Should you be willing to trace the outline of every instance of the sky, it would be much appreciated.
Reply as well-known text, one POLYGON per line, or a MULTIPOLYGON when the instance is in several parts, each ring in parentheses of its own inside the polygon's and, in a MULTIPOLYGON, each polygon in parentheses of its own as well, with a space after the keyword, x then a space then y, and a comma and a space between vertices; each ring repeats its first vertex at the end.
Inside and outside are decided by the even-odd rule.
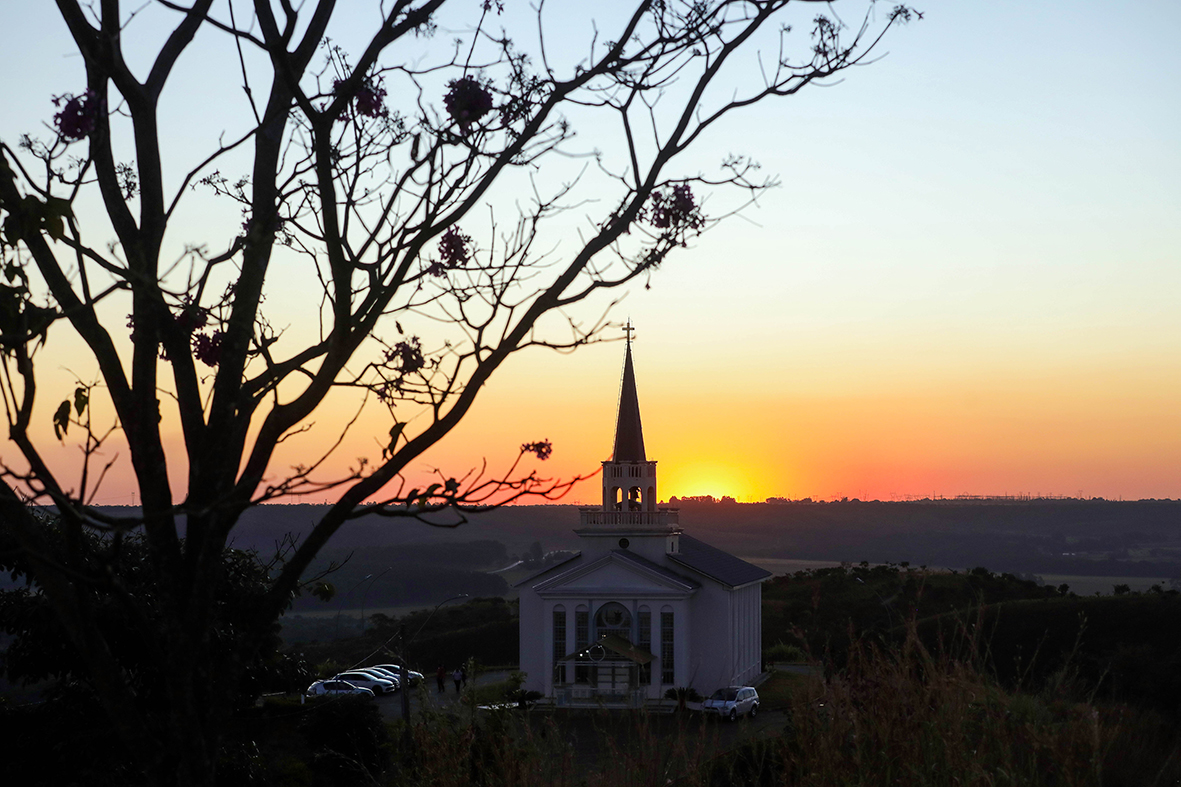
MULTIPOLYGON (((754 110, 718 131, 685 172, 727 152, 747 152, 782 184, 666 261, 652 277, 629 290, 610 316, 636 325, 634 353, 647 453, 659 462, 659 496, 714 495, 755 502, 772 496, 893 500, 916 496, 1028 494, 1121 498, 1181 498, 1181 52, 1181 3, 1152 0, 1126 14, 1109 3, 1057 0, 1038 2, 918 2, 925 19, 892 32, 879 59, 833 83, 754 110)), ((613 340, 564 354, 532 349, 507 363, 454 434, 412 469, 458 475, 486 460, 492 469, 507 467, 523 442, 549 438, 555 453, 538 471, 560 479, 593 473, 610 454, 624 344, 613 340)), ((9 143, 52 117, 51 96, 79 90, 82 70, 49 3, 21 3, 0 10, 0 48, 22 73, 0 92, 0 138, 9 143)), ((178 162, 218 98, 209 93, 217 67, 207 60, 184 70, 167 107, 178 162)), ((54 337, 54 384, 94 374, 68 337, 54 337)), ((341 461, 372 451, 384 430, 375 424, 345 443, 341 461)), ((131 485, 117 466, 104 488, 101 502, 135 502, 131 485)), ((596 502, 598 480, 577 486, 565 502, 596 502)), ((308 436, 285 460, 313 453, 321 436, 308 436)), ((574 317, 593 321, 604 304, 595 303, 574 317)), ((232 211, 202 218, 233 225, 232 211)), ((704 208, 722 210, 725 197, 710 197, 704 208)), ((68 462, 73 447, 61 445, 53 456, 68 462)))

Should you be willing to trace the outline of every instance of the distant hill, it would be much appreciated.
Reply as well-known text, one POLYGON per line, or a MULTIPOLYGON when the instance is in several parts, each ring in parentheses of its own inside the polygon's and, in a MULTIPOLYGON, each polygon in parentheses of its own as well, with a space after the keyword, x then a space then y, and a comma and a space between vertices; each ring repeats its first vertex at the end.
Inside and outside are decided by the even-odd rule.
POLYGON ((681 524, 700 538, 740 555, 834 561, 907 562, 911 564, 958 568, 985 566, 995 571, 1079 575, 1181 577, 1181 501, 1034 501, 998 505, 985 502, 848 502, 778 504, 692 503, 681 506, 681 524))
MULTIPOLYGON (((995 571, 1103 576, 1181 577, 1181 501, 1036 500, 996 505, 983 501, 887 502, 853 501, 824 503, 754 504, 687 501, 680 505, 680 523, 689 533, 731 553, 752 557, 855 562, 896 562, 958 568, 985 566, 995 571)), ((332 550, 353 550, 419 544, 456 544, 477 541, 498 541, 509 555, 522 553, 536 540, 547 550, 577 548, 578 507, 570 505, 510 506, 479 515, 459 527, 431 527, 420 522, 370 516, 347 523, 330 543, 332 550)), ((287 533, 304 534, 327 507, 314 505, 267 505, 248 510, 234 536, 234 545, 269 552, 287 533)))

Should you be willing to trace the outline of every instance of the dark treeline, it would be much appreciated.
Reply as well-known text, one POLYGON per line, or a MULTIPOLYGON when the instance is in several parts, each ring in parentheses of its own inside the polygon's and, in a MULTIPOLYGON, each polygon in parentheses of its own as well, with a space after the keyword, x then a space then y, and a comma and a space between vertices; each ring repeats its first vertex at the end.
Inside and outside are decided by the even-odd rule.
POLYGON ((336 591, 327 602, 307 593, 296 599, 292 609, 297 612, 367 608, 371 609, 409 604, 434 604, 454 595, 465 594, 472 597, 503 595, 509 586, 499 575, 487 573, 508 565, 512 559, 502 542, 483 540, 456 544, 411 544, 388 546, 326 549, 308 573, 309 578, 322 574, 336 591))
MULTIPOLYGON (((986 565, 997 571, 1018 573, 1172 577, 1181 576, 1181 501, 1037 500, 992 504, 986 501, 886 502, 852 500, 826 503, 757 504, 683 501, 680 505, 680 523, 688 532, 720 548, 742 556, 879 563, 908 561, 912 564, 958 568, 986 565)), ((469 517, 471 521, 456 528, 433 527, 419 522, 367 517, 349 523, 332 542, 333 555, 369 552, 377 548, 397 547, 410 553, 419 544, 448 544, 458 550, 463 542, 499 542, 506 560, 525 553, 535 541, 546 551, 577 548, 578 507, 562 506, 512 506, 469 517)), ((245 517, 234 546, 269 554, 289 535, 299 539, 302 524, 314 520, 318 505, 273 506, 252 508, 245 517)), ((478 570, 459 550, 449 567, 478 570)), ((372 566, 379 571, 398 561, 377 559, 372 566)), ((347 589, 347 580, 337 580, 338 587, 347 589)), ((426 556, 431 565, 442 564, 426 556)))
POLYGON ((379 613, 369 617, 370 626, 363 635, 344 640, 297 644, 292 650, 313 665, 329 662, 339 666, 386 661, 404 652, 409 667, 431 676, 440 664, 449 671, 472 659, 484 666, 515 665, 519 663, 519 618, 517 604, 495 597, 474 599, 435 609, 426 609, 399 616, 389 616, 379 613))
POLYGON ((732 552, 747 556, 878 563, 908 561, 912 564, 958 568, 986 565, 1001 572, 1119 576, 1181 577, 1181 501, 1046 501, 1036 500, 997 505, 980 502, 884 502, 850 501, 831 503, 762 504, 686 503, 679 508, 682 525, 698 536, 732 552))

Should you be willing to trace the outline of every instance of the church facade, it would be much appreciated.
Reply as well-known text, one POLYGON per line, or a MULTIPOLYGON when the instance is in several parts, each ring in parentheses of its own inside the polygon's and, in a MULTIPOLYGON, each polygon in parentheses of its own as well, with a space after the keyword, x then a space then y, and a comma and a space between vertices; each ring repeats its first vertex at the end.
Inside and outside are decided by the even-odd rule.
POLYGON ((581 509, 578 534, 582 548, 575 556, 516 583, 520 591, 520 658, 526 689, 540 692, 560 707, 581 705, 637 707, 662 698, 668 689, 693 688, 706 697, 719 687, 748 684, 761 670, 761 584, 770 573, 689 536, 680 529, 677 509, 657 506, 657 463, 646 458, 630 340, 626 349, 613 455, 602 464, 602 506, 581 509))

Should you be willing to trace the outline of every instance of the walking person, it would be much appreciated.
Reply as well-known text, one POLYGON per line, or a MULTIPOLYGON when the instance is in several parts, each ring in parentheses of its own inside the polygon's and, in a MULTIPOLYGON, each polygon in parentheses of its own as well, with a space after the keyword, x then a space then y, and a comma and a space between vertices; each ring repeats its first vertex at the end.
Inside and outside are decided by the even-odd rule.
POLYGON ((446 672, 443 666, 439 665, 436 672, 437 685, 438 693, 445 693, 445 688, 446 672))
POLYGON ((462 687, 466 688, 468 680, 466 665, 461 665, 460 670, 462 682, 462 687))
POLYGON ((457 668, 453 671, 452 676, 455 686, 456 691, 458 694, 461 690, 461 686, 463 678, 463 674, 461 668, 457 668))

